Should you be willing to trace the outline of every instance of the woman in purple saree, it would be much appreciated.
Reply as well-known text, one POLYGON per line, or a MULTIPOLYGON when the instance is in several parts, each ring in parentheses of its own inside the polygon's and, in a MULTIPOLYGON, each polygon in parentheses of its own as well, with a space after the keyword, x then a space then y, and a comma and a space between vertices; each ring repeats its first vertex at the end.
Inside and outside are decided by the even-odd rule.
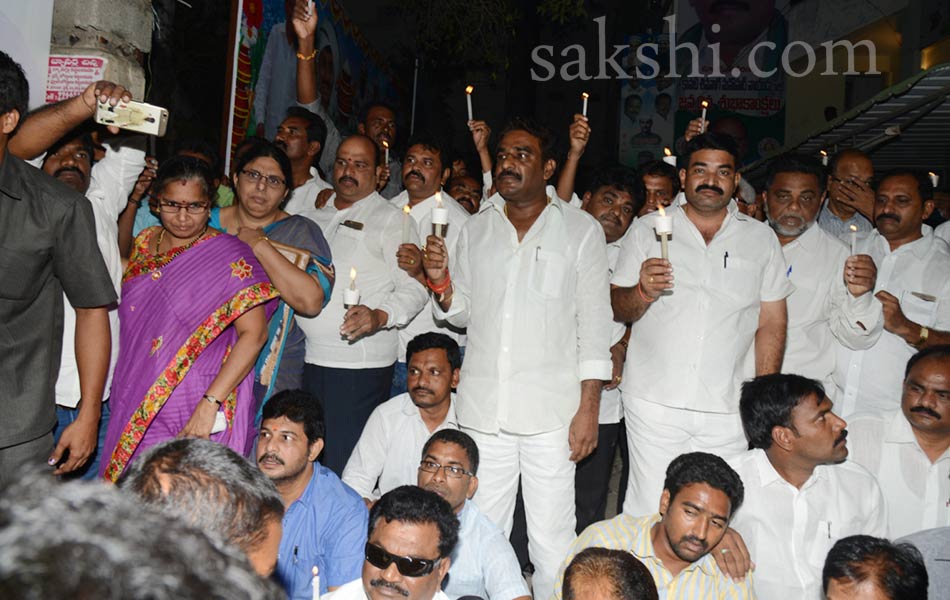
POLYGON ((176 157, 161 165, 154 184, 163 226, 146 229, 137 237, 123 280, 123 300, 120 306, 120 348, 111 395, 112 418, 107 431, 101 475, 114 482, 139 452, 159 442, 178 436, 209 437, 247 456, 255 439, 254 418, 257 410, 252 391, 254 363, 266 339, 268 310, 277 294, 249 247, 238 239, 207 227, 213 178, 206 164, 189 157, 176 157))

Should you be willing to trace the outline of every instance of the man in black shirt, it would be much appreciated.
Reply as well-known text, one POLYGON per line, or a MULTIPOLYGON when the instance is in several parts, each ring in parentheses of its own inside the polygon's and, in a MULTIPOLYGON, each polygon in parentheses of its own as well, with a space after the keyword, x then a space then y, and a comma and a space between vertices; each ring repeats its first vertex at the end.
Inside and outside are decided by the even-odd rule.
POLYGON ((97 245, 92 210, 87 198, 8 153, 7 145, 27 107, 28 84, 19 65, 0 51, 0 487, 5 487, 20 463, 47 463, 56 467, 53 474, 62 474, 79 468, 94 450, 102 396, 111 347, 107 305, 116 302, 116 294, 97 245), (76 310, 76 352, 82 392, 79 417, 64 432, 54 450, 52 431, 55 425, 54 386, 58 373, 62 339, 63 291, 76 310))

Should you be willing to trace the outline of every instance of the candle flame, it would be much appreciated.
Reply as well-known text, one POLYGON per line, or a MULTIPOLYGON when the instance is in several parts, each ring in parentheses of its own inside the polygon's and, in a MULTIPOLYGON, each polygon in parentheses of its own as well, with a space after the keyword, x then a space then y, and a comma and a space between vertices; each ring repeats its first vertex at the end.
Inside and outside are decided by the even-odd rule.
POLYGON ((708 108, 709 104, 709 102, 705 100, 704 99, 701 103, 702 108, 708 108))
POLYGON ((351 282, 355 281, 356 277, 356 272, 357 274, 355 267, 351 267, 350 274, 350 278, 351 282))
POLYGON ((828 154, 825 150, 821 150, 820 153, 820 155, 824 157, 828 156, 828 154))
POLYGON ((317 566, 313 566, 312 569, 312 574, 314 577, 318 576, 319 570, 317 566))
POLYGON ((589 94, 587 92, 583 92, 581 95, 582 99, 587 99, 589 98, 589 94))
POLYGON ((662 204, 659 204, 658 207, 658 211, 660 215, 661 216, 665 217, 666 215, 664 208, 662 204))
POLYGON ((931 171, 927 174, 931 177, 935 177, 936 175, 936 173, 931 171))
POLYGON ((664 152, 665 156, 672 156, 672 153, 669 147, 664 147, 664 152))
POLYGON ((408 203, 403 207, 403 211, 406 215, 410 214, 411 210, 411 209, 408 203))
POLYGON ((855 225, 850 225, 850 229, 852 233, 856 233, 858 229, 857 228, 855 225))
POLYGON ((388 149, 389 148, 389 144, 388 141, 384 140, 382 140, 382 144, 384 148, 388 149))
POLYGON ((474 87, 475 86, 469 85, 465 88, 465 93, 470 95, 473 93, 474 87))

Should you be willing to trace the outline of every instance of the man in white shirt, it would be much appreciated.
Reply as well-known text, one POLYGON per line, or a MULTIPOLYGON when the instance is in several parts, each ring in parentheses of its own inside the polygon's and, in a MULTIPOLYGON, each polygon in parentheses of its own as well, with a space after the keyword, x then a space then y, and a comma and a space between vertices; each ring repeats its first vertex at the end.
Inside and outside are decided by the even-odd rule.
MULTIPOLYGON (((116 138, 105 143, 105 158, 95 163, 91 130, 84 126, 93 117, 97 100, 104 94, 106 98, 119 98, 129 93, 122 87, 105 81, 92 84, 80 95, 30 114, 21 125, 11 146, 12 153, 29 159, 47 151, 42 163, 42 170, 84 195, 91 203, 95 222, 97 243, 117 294, 121 290, 122 267, 118 244, 118 216, 126 207, 128 197, 145 164, 144 138, 116 138)), ((76 314, 64 296, 63 339, 60 368, 55 387, 58 424, 54 433, 54 441, 58 444, 65 430, 79 418, 79 402, 90 389, 81 379, 75 348, 76 314)), ((82 467, 73 474, 93 480, 97 474, 101 448, 109 418, 108 403, 103 401, 98 433, 91 438, 93 453, 82 467)), ((101 399, 107 400, 113 370, 118 353, 119 325, 116 304, 108 312, 111 335, 111 351, 101 399)))
POLYGON ((554 572, 575 535, 574 463, 588 456, 597 444, 597 422, 602 381, 611 379, 610 334, 606 254, 603 230, 591 216, 545 193, 545 184, 554 173, 553 141, 547 132, 526 121, 516 120, 501 136, 496 155, 495 180, 497 191, 464 226, 450 269, 444 240, 429 235, 424 260, 429 287, 440 301, 435 315, 459 327, 467 327, 468 341, 456 406, 460 426, 475 439, 482 454, 481 489, 474 500, 481 510, 507 533, 511 530, 519 478, 524 498, 531 560, 536 569, 533 580, 534 596, 544 599, 553 593, 554 572))
POLYGON ((464 597, 475 597, 487 600, 530 600, 529 590, 522 576, 518 560, 506 536, 469 500, 479 487, 477 475, 479 459, 478 447, 469 435, 460 431, 447 429, 436 432, 425 444, 418 467, 417 484, 422 488, 437 494, 448 502, 459 519, 460 525, 458 543, 451 556, 452 561, 444 591, 453 600, 464 597))
MULTIPOLYGON (((379 152, 373 141, 363 135, 355 135, 341 143, 334 169, 334 194, 324 207, 300 212, 320 226, 331 248, 335 266, 341 280, 334 290, 329 303, 317 318, 295 317, 307 340, 304 388, 324 402, 327 426, 326 446, 322 463, 340 475, 372 410, 388 398, 398 347, 397 327, 403 326, 422 309, 427 299, 425 288, 398 267, 397 253, 402 238, 401 213, 375 191, 379 172, 379 152), (346 292, 358 294, 357 305, 343 306, 346 292)), ((412 229, 409 242, 417 243, 418 235, 412 229)))
POLYGON ((299 106, 290 106, 286 112, 286 117, 279 126, 273 143, 285 152, 290 160, 293 174, 293 192, 285 207, 285 211, 291 214, 300 214, 305 208, 312 208, 320 191, 332 186, 322 179, 317 169, 313 166, 321 154, 327 135, 327 125, 323 119, 309 110, 299 106))
MULTIPOLYGON (((406 189, 391 199, 391 203, 404 213, 408 210, 408 217, 404 214, 402 219, 409 219, 409 224, 417 229, 420 241, 433 233, 433 209, 443 209, 447 222, 443 235, 451 257, 454 252, 461 229, 471 215, 441 188, 450 174, 450 168, 444 164, 445 152, 439 141, 429 133, 421 132, 416 134, 410 140, 403 164, 402 176, 406 189)), ((439 331, 459 343, 463 338, 459 331, 444 321, 435 319, 430 304, 399 331, 399 357, 396 364, 391 395, 395 396, 406 392, 406 347, 410 340, 423 333, 439 331)), ((425 278, 422 265, 422 251, 416 245, 404 240, 399 252, 399 266, 425 286, 425 278)))
POLYGON ((931 346, 913 356, 907 364, 900 410, 889 413, 860 413, 851 419, 851 460, 863 466, 876 476, 883 492, 888 511, 891 536, 898 537, 907 535, 926 529, 950 526, 950 346, 931 346))
POLYGON ((903 377, 903 367, 917 350, 930 346, 950 343, 950 248, 934 236, 932 229, 922 223, 933 209, 933 185, 925 172, 902 170, 892 172, 885 176, 878 187, 875 214, 876 229, 869 234, 857 234, 856 253, 870 255, 877 267, 876 296, 883 306, 884 330, 877 342, 867 350, 854 350, 838 345, 835 378, 842 415, 868 411, 891 412, 897 408, 903 377))
POLYGON ((457 387, 462 359, 456 342, 444 334, 431 332, 419 335, 408 343, 407 352, 409 392, 394 397, 376 408, 370 416, 343 472, 342 480, 360 494, 368 504, 395 487, 415 482, 420 451, 432 434, 443 429, 458 429, 452 390, 457 387))
POLYGON ((324 596, 328 600, 389 600, 395 597, 410 600, 448 600, 448 596, 440 588, 452 563, 451 555, 458 542, 459 522, 448 502, 433 492, 408 484, 383 495, 370 511, 368 538, 361 577, 324 596))
MULTIPOLYGON (((872 295, 877 270, 870 255, 849 256, 849 247, 814 224, 824 195, 822 167, 815 159, 803 156, 783 156, 771 163, 766 182, 766 217, 781 244, 787 267, 786 275, 796 289, 786 300, 788 309, 788 332, 782 371, 819 380, 833 399, 833 374, 838 343, 853 349, 866 349, 876 342, 883 328, 881 304, 872 295)), ((747 372, 753 374, 753 357, 748 355, 747 372)))
POLYGON ((769 227, 738 211, 732 196, 738 181, 736 144, 731 138, 706 132, 688 141, 680 172, 684 200, 671 206, 667 213, 672 220, 673 237, 669 244, 669 260, 659 258, 662 246, 655 229, 659 213, 642 216, 627 234, 611 283, 614 320, 633 323, 621 387, 630 461, 630 470, 623 512, 637 515, 651 512, 663 486, 664 466, 684 451, 706 451, 728 458, 746 448, 738 412, 739 383, 744 379, 744 356, 754 351, 756 375, 780 371, 786 338, 786 298, 794 288, 787 280, 785 262, 778 242, 769 227))
POLYGON ((832 405, 819 382, 797 375, 772 373, 743 383, 740 408, 750 450, 729 462, 742 478, 745 489, 745 502, 732 521, 732 526, 742 537, 755 565, 755 591, 759 598, 818 600, 822 599, 822 568, 828 551, 837 540, 854 534, 887 535, 887 514, 880 488, 872 475, 855 463, 844 462, 848 455, 846 422, 832 412, 832 405))

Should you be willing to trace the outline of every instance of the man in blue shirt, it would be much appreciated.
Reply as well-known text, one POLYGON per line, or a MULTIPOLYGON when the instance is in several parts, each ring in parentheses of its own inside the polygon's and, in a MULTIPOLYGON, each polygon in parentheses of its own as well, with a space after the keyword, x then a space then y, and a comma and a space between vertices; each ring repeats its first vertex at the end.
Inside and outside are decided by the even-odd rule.
POLYGON ((463 597, 476 597, 488 600, 530 600, 530 593, 521 573, 519 563, 509 542, 500 529, 478 510, 475 504, 468 501, 477 489, 478 448, 473 439, 465 433, 452 429, 439 430, 430 437, 423 448, 417 482, 419 487, 436 493, 448 502, 460 521, 458 542, 451 555, 451 563, 444 591, 451 600, 463 597))
POLYGON ((257 465, 275 484, 284 501, 283 535, 280 543, 276 575, 291 599, 309 600, 312 596, 311 580, 313 566, 318 568, 321 595, 361 576, 368 525, 368 513, 362 498, 331 471, 316 461, 324 445, 325 428, 322 408, 317 398, 298 390, 287 390, 273 396, 264 407, 257 451, 257 465))

